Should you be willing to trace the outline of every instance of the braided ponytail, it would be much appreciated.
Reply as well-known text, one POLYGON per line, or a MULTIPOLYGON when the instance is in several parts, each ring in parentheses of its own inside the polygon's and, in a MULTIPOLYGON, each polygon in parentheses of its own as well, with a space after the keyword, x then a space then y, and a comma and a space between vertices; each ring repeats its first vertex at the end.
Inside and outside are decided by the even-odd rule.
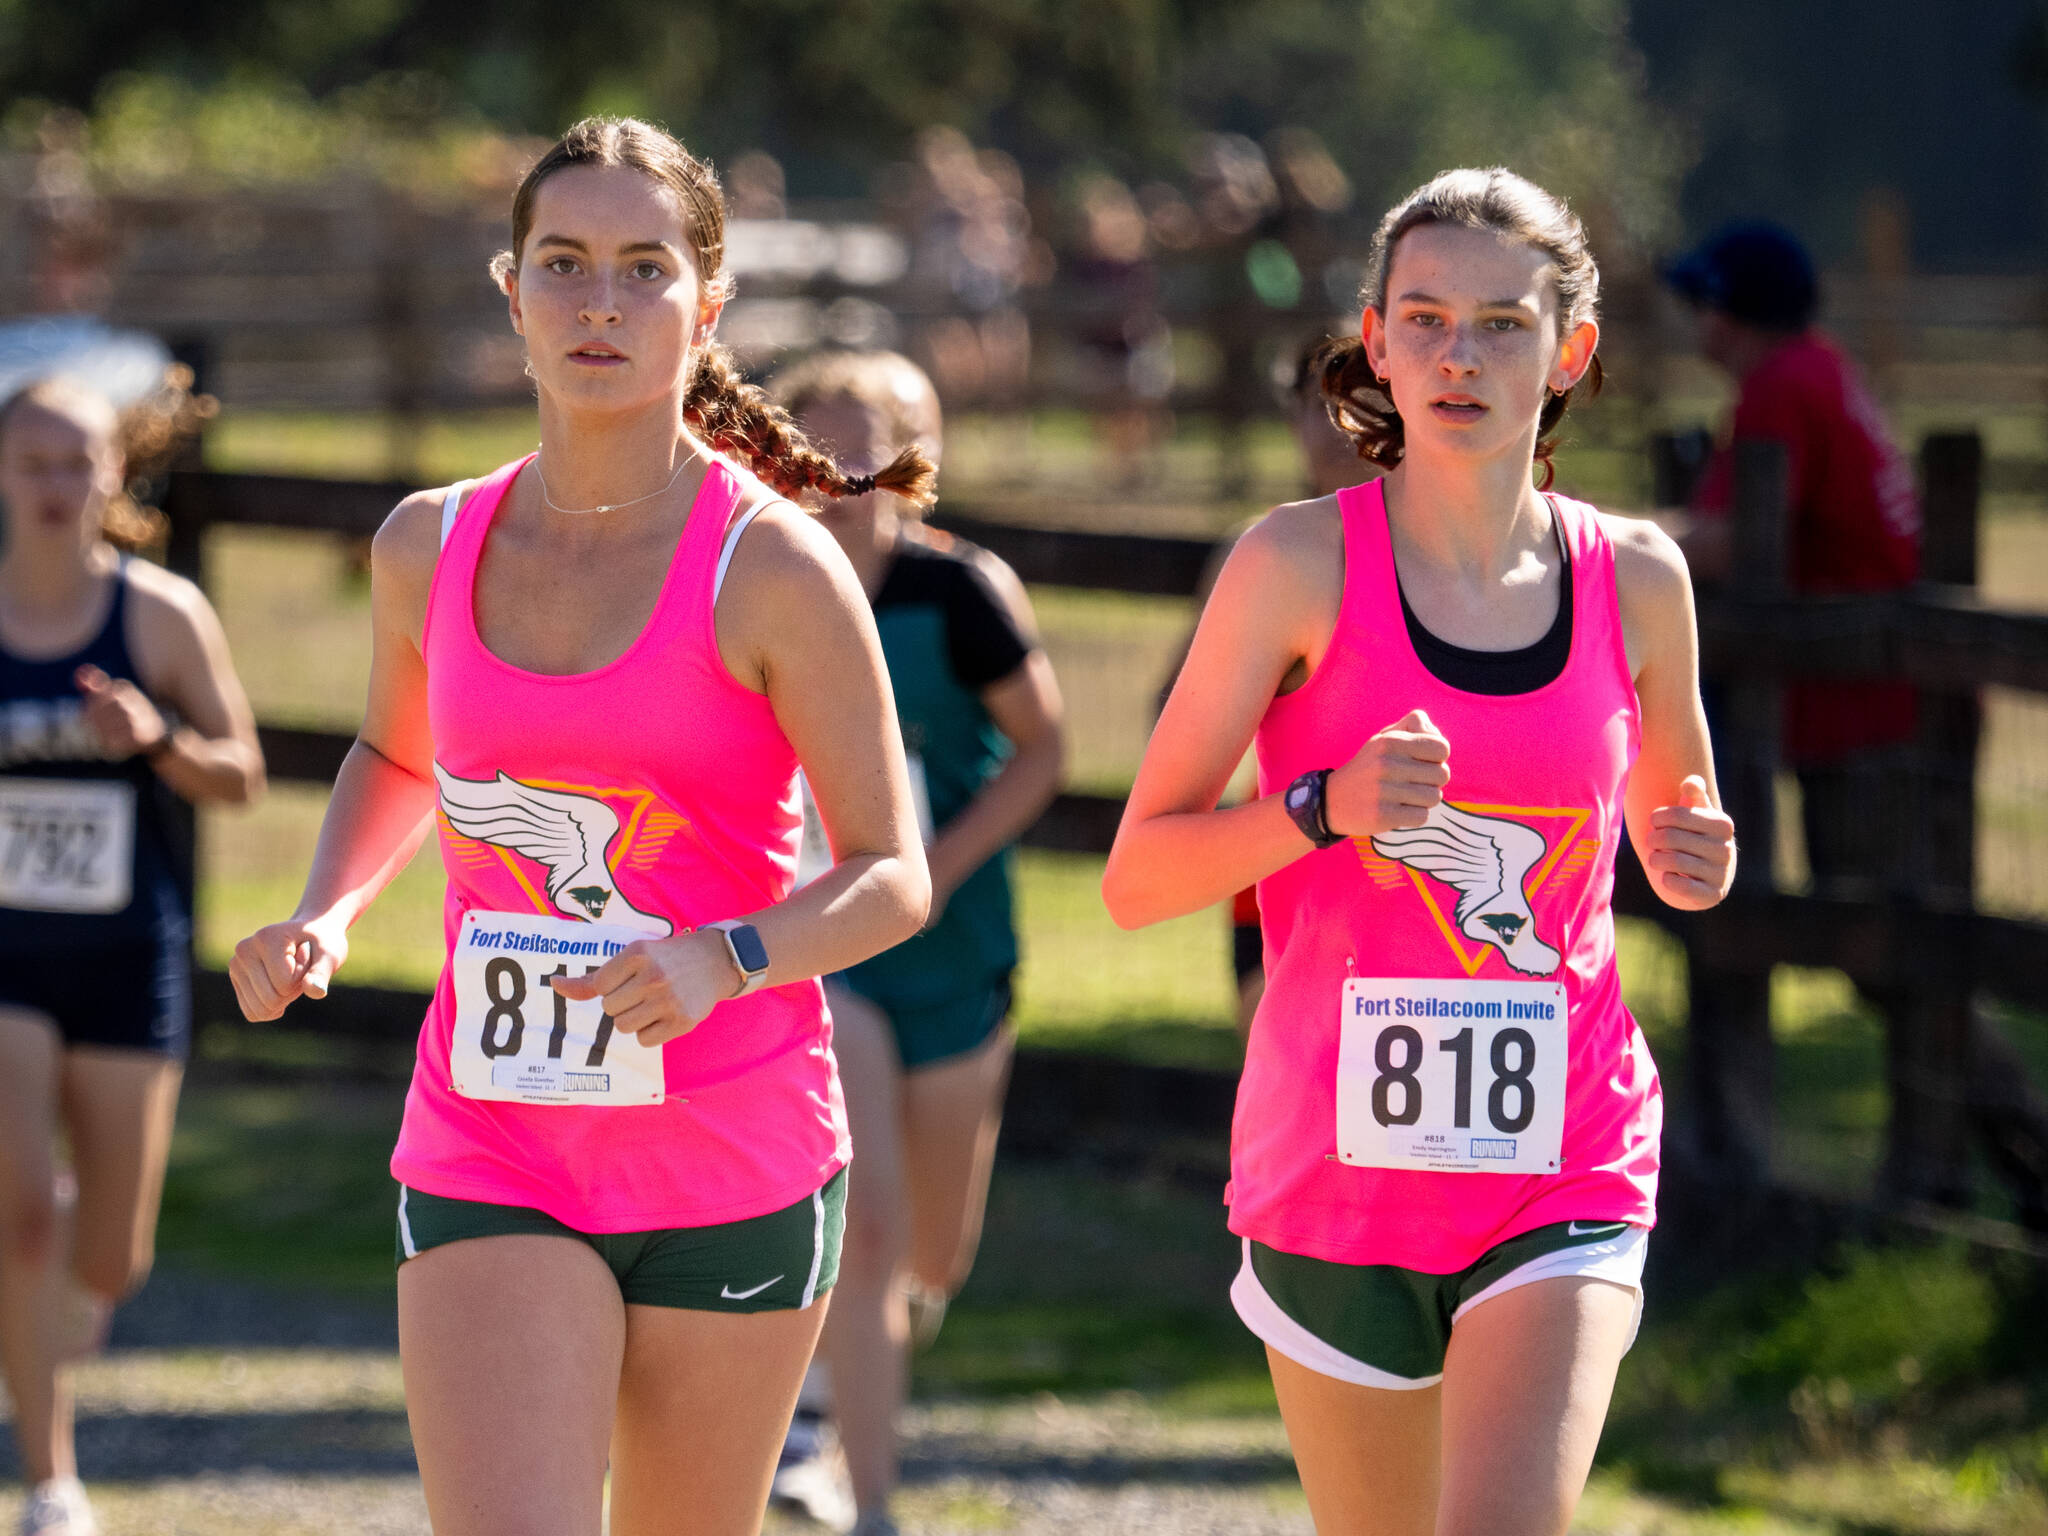
POLYGON ((862 495, 876 489, 891 491, 922 509, 934 500, 936 469, 922 447, 912 443, 874 475, 850 476, 811 444, 788 412, 761 388, 743 380, 727 348, 710 341, 701 348, 684 400, 684 418, 713 450, 736 457, 768 484, 795 500, 807 491, 836 498, 862 495))
MULTIPOLYGON (((762 390, 746 381, 727 348, 707 340, 699 350, 685 392, 683 418, 711 449, 733 457, 769 485, 795 500, 808 491, 839 499, 883 488, 923 507, 934 499, 935 467, 920 447, 910 447, 874 476, 850 477, 810 443, 788 414, 762 390)), ((495 257, 490 268, 500 287, 517 267, 532 226, 537 188, 553 172, 577 165, 624 167, 642 172, 673 192, 681 207, 698 279, 708 294, 729 295, 732 281, 724 272, 726 207, 714 170, 663 130, 634 118, 589 117, 575 124, 527 172, 515 193, 512 216, 513 248, 495 257)))

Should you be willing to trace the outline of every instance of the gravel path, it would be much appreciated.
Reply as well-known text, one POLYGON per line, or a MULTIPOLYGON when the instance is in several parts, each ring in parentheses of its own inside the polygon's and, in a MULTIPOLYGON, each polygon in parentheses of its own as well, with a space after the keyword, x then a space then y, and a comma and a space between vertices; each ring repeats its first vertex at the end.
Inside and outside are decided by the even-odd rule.
MULTIPOLYGON (((390 1313, 165 1272, 119 1315, 112 1349, 79 1374, 79 1454, 106 1536, 426 1536, 428 1529, 409 1441, 390 1313)), ((1014 1536, 1106 1531, 1204 1536, 1308 1536, 1311 1530, 1278 1423, 1268 1417, 1168 1419, 1131 1394, 1074 1405, 1050 1397, 1005 1404, 942 1403, 917 1406, 908 1413, 902 1524, 908 1536, 998 1533, 1014 1536)), ((0 1531, 19 1516, 18 1468, 10 1444, 0 1451, 0 1531)), ((774 1515, 766 1528, 780 1536, 817 1531, 817 1527, 774 1515)))

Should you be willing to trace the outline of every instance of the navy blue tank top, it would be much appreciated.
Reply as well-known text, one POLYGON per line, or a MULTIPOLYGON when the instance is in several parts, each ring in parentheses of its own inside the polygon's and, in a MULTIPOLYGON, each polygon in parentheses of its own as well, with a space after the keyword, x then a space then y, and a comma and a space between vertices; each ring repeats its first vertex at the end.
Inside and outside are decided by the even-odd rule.
POLYGON ((27 659, 0 647, 0 954, 95 945, 111 939, 146 937, 183 945, 190 936, 190 911, 184 874, 189 858, 172 794, 142 757, 109 761, 88 723, 73 673, 88 662, 114 678, 145 687, 127 645, 128 560, 122 557, 106 619, 98 633, 78 650, 54 659, 27 659), (63 805, 67 787, 83 782, 127 784, 133 797, 133 835, 125 904, 109 911, 70 911, 11 904, 7 893, 24 884, 55 890, 104 888, 108 870, 92 865, 104 855, 91 841, 102 834, 74 817, 42 815, 42 805, 63 805))

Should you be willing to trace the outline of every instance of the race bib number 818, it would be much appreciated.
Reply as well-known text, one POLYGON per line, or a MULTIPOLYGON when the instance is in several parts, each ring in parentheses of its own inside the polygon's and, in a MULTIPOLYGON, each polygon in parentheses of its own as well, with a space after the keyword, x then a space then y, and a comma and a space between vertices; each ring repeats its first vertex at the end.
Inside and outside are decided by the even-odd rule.
POLYGON ((465 1097, 540 1105, 623 1106, 661 1103, 665 1085, 662 1050, 616 1030, 600 999, 569 1001, 548 984, 548 976, 588 975, 629 944, 647 937, 640 931, 546 916, 471 910, 464 914, 451 960, 456 1012, 450 1056, 453 1087, 465 1097))
POLYGON ((1560 1168, 1569 1023, 1564 986, 1553 982, 1352 978, 1344 984, 1336 1101, 1337 1158, 1355 1166, 1467 1173, 1551 1174, 1560 1168))

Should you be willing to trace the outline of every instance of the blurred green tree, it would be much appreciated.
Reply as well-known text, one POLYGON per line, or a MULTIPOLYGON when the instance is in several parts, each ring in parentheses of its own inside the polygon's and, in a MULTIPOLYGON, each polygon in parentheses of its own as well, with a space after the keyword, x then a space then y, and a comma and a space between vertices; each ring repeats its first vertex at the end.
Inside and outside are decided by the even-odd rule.
POLYGON ((998 0, 751 0, 744 7, 701 0, 581 0, 571 13, 549 0, 499 0, 487 7, 426 0, 0 0, 0 104, 32 99, 91 111, 102 138, 133 170, 209 164, 247 142, 247 171, 277 176, 363 156, 379 137, 418 141, 465 119, 519 133, 548 133, 587 110, 653 115, 718 155, 755 144, 854 176, 899 153, 918 126, 950 123, 1042 170, 1085 159, 1133 177, 1176 174, 1189 133, 1214 127, 1259 137, 1282 124, 1308 124, 1324 138, 1373 207, 1449 162, 1504 161, 1597 204, 1633 233, 1653 233, 1667 220, 1684 144, 1646 94, 1621 0, 998 0))

